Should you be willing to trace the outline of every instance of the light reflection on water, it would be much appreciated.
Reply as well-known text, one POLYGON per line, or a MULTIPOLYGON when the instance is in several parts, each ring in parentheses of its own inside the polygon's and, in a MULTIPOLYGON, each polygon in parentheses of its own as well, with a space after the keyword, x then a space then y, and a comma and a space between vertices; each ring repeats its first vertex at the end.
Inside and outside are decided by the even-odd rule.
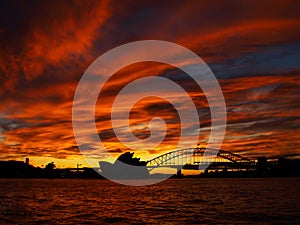
POLYGON ((103 180, 18 180, 0 179, 0 224, 104 224, 108 223, 125 224, 211 224, 249 224, 253 223, 264 224, 300 224, 300 178, 270 178, 266 179, 172 179, 155 185, 142 187, 124 186, 103 180))

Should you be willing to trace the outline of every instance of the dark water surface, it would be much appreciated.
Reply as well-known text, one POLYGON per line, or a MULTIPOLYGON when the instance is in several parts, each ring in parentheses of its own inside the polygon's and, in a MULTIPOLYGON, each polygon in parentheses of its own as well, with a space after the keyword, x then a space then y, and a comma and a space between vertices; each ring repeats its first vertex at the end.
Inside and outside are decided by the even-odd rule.
POLYGON ((120 224, 254 224, 300 224, 300 178, 267 178, 265 179, 172 179, 152 186, 134 187, 120 185, 104 180, 20 180, 0 179, 0 224, 105 224, 109 223, 120 224))

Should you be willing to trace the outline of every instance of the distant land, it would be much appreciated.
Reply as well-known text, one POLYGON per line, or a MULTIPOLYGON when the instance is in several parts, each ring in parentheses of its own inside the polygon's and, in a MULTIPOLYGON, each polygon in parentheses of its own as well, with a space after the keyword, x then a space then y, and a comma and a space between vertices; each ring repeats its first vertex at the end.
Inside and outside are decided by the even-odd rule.
MULTIPOLYGON (((0 161, 0 178, 36 178, 40 179, 44 178, 49 179, 71 179, 75 178, 82 179, 106 179, 94 170, 96 168, 90 168, 86 167, 80 168, 57 168, 53 162, 47 164, 45 168, 35 167, 29 163, 29 159, 27 157, 24 162, 22 161, 16 161, 12 160, 8 161, 0 161)), ((171 177, 193 177, 193 178, 197 177, 201 178, 203 177, 207 178, 212 177, 218 178, 219 177, 231 177, 229 178, 239 177, 237 178, 246 177, 300 177, 300 159, 279 158, 277 161, 270 162, 264 161, 266 162, 262 164, 258 164, 256 169, 248 170, 208 170, 204 171, 198 175, 183 175, 180 173, 171 177)), ((164 174, 155 174, 148 177, 151 178, 160 177, 164 174)))

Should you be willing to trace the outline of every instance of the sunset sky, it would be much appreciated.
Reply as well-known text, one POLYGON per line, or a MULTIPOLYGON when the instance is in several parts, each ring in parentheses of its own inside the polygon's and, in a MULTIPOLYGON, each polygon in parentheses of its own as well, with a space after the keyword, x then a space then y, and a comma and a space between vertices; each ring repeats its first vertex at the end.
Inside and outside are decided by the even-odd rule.
MULTIPOLYGON (((98 57, 110 49, 129 42, 143 40, 162 40, 176 43, 190 49, 203 59, 214 73, 220 84, 225 98, 227 109, 227 127, 222 149, 237 153, 248 157, 271 156, 300 153, 300 1, 219 1, 57 1, 53 3, 42 1, 10 1, 0 2, 0 160, 23 160, 28 156, 32 165, 41 166, 53 161, 59 167, 75 167, 77 162, 86 165, 74 139, 72 124, 72 107, 74 94, 78 83, 88 66, 98 57)), ((118 154, 129 150, 120 143, 114 134, 111 124, 110 111, 114 98, 125 85, 138 78, 149 76, 161 76, 175 81, 186 90, 194 101, 198 111, 201 125, 199 140, 200 146, 206 146, 210 125, 210 111, 204 94, 183 72, 176 68, 164 64, 152 62, 145 62, 132 65, 122 69, 113 76, 102 91, 96 109, 96 119, 99 136, 108 150, 118 154)), ((148 158, 172 150, 178 141, 180 127, 180 123, 176 110, 167 102, 160 98, 148 97, 137 103, 132 110, 130 121, 133 131, 137 137, 147 138, 148 130, 144 127, 155 115, 165 119, 167 126, 167 136, 158 148, 151 151, 141 151, 137 156, 148 158)))

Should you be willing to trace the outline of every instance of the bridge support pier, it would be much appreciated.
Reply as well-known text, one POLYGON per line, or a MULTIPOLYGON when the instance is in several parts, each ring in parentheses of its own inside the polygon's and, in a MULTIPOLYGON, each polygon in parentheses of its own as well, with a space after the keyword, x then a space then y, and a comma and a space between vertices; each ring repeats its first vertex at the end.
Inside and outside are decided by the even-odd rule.
POLYGON ((183 176, 182 171, 181 169, 177 171, 177 177, 182 177, 183 176))

